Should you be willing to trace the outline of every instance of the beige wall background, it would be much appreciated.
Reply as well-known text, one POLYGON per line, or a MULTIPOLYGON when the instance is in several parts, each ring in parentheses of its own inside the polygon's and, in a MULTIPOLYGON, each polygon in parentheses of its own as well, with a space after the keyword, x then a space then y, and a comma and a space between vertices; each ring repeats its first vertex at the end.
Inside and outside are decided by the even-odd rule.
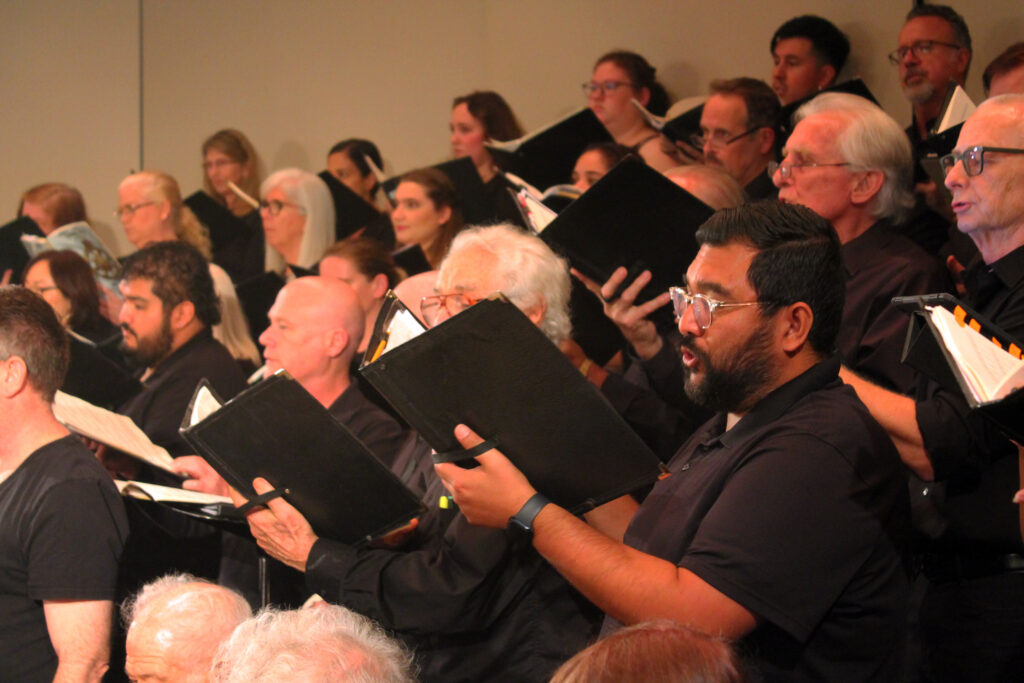
MULTIPOLYGON (((428 0, 414 1, 303 0, 285 3, 263 0, 4 0, 0 5, 0 199, 0 219, 12 218, 21 192, 40 181, 61 180, 81 188, 97 228, 119 254, 131 250, 111 212, 116 208, 116 185, 132 168, 161 168, 177 177, 187 195, 201 184, 199 146, 204 138, 221 127, 237 127, 251 137, 269 171, 291 165, 321 171, 328 146, 345 137, 366 137, 378 143, 389 171, 397 172, 443 160, 448 153, 448 112, 453 97, 475 89, 492 89, 504 94, 527 129, 538 127, 584 104, 580 89, 599 54, 616 47, 644 53, 674 98, 703 93, 711 78, 745 75, 770 79, 768 41, 776 26, 796 14, 815 13, 829 18, 848 34, 854 47, 843 77, 862 76, 887 110, 900 122, 909 122, 909 111, 884 54, 892 50, 910 0, 779 0, 775 2, 664 0, 561 0, 428 0)), ((969 23, 976 48, 967 90, 976 101, 982 99, 981 70, 1004 47, 1024 37, 1024 16, 1018 0, 974 0, 955 5, 969 23)))

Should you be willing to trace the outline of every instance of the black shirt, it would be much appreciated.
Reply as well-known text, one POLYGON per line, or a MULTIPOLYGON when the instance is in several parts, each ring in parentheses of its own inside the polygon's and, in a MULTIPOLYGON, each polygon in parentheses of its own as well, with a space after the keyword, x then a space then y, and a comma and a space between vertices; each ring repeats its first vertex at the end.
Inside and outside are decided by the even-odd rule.
MULTIPOLYGON (((946 482, 946 500, 942 507, 949 526, 940 544, 959 551, 1023 552, 1024 546, 1021 540, 1017 507, 1009 502, 1019 486, 1017 450, 995 425, 979 414, 972 413, 960 395, 940 388, 936 383, 922 379, 918 386, 916 416, 926 450, 934 468, 936 479, 946 482)), ((1017 340, 1024 339, 1024 245, 988 266, 981 263, 969 269, 963 278, 967 289, 966 303, 1017 340)))
POLYGON ((390 467, 405 438, 405 432, 396 420, 372 403, 364 396, 354 379, 345 391, 333 402, 328 411, 333 417, 343 424, 355 435, 386 465, 390 467))
POLYGON ((774 185, 772 177, 765 170, 760 173, 749 183, 744 188, 744 192, 750 202, 752 202, 764 199, 777 199, 778 195, 778 188, 774 185))
POLYGON ((868 230, 842 246, 843 261, 847 272, 846 299, 838 340, 838 344, 844 365, 884 387, 905 394, 912 393, 916 380, 916 371, 900 362, 909 315, 890 304, 893 297, 950 291, 945 269, 931 256, 907 238, 892 231, 886 224, 877 223, 868 230))
POLYGON ((908 584, 900 556, 909 516, 899 458, 889 438, 850 389, 838 379, 838 358, 821 362, 765 397, 729 431, 724 431, 726 415, 719 414, 695 433, 668 465, 672 476, 657 483, 631 522, 624 539, 628 545, 686 568, 755 615, 759 625, 740 643, 768 680, 878 681, 898 679, 908 584))
POLYGON ((124 508, 113 483, 91 452, 73 435, 46 444, 30 455, 0 486, 0 616, 0 679, 7 681, 52 680, 58 662, 49 637, 42 602, 46 600, 114 600, 119 558, 128 532, 124 508))
POLYGON ((546 681, 560 664, 588 644, 599 622, 600 612, 583 598, 524 540, 511 537, 504 531, 473 526, 455 509, 441 509, 437 502, 445 490, 434 473, 428 447, 419 451, 413 480, 423 475, 428 482, 423 500, 428 508, 411 543, 400 550, 356 548, 322 538, 315 543, 307 560, 306 583, 311 591, 369 617, 400 637, 414 652, 422 681, 546 681))

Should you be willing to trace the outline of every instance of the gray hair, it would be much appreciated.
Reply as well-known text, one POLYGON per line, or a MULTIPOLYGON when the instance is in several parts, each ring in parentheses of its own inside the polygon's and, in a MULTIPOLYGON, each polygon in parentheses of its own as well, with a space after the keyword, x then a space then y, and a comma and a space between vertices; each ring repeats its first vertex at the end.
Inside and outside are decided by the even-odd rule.
POLYGON ((914 202, 911 186, 913 175, 913 160, 910 143, 904 131, 896 121, 876 105, 861 97, 845 93, 825 93, 814 98, 799 108, 794 116, 794 122, 819 114, 832 113, 841 117, 847 124, 835 141, 837 151, 841 158, 850 164, 853 170, 874 170, 884 173, 884 182, 869 207, 871 215, 877 219, 887 218, 896 223, 903 221, 914 202))
POLYGON ((444 280, 447 265, 452 256, 465 249, 480 248, 495 255, 500 265, 500 280, 504 283, 501 292, 521 310, 530 312, 543 304, 545 311, 539 327, 556 345, 568 338, 572 332, 569 311, 570 282, 567 262, 557 255, 541 239, 510 224, 500 224, 491 226, 475 226, 461 232, 454 238, 444 262, 440 266, 438 281, 444 280))
POLYGON ((133 632, 156 623, 160 625, 160 637, 162 642, 166 639, 173 641, 171 650, 177 660, 184 663, 183 669, 211 662, 217 646, 239 625, 252 616, 251 607, 239 593, 186 573, 178 573, 161 577, 146 585, 121 605, 121 616, 130 638, 133 632))
MULTIPOLYGON (((286 168, 273 173, 263 182, 260 189, 261 197, 265 197, 268 192, 276 188, 280 189, 290 201, 304 209, 305 213, 305 226, 297 264, 287 264, 296 265, 302 268, 311 269, 335 241, 335 212, 332 198, 326 183, 316 175, 297 168, 286 168)), ((279 272, 286 266, 281 255, 269 245, 266 245, 265 262, 267 270, 279 272)))
POLYGON ((412 656, 372 621, 341 606, 321 604, 310 608, 288 611, 281 611, 269 608, 239 626, 217 653, 210 671, 210 680, 215 683, 254 683, 296 680, 307 681, 346 681, 354 683, 405 683, 413 681, 412 656))

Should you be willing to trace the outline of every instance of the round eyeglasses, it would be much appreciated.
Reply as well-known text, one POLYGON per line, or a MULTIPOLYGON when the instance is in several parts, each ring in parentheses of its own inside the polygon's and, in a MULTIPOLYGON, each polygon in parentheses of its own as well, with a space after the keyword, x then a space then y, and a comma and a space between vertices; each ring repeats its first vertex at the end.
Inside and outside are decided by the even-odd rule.
POLYGON ((688 309, 692 309, 695 321, 702 332, 709 328, 713 320, 713 313, 718 309, 743 307, 760 305, 760 301, 740 302, 724 302, 709 298, 702 294, 691 294, 682 287, 671 287, 669 291, 677 324, 682 318, 688 309))

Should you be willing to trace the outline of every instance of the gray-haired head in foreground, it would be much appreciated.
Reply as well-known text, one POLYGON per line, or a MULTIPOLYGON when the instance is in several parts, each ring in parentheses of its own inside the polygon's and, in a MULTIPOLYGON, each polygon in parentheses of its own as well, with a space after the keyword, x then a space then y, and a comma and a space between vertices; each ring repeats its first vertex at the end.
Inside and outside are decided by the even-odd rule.
POLYGON ((883 172, 884 177, 883 185, 872 201, 871 216, 900 223, 915 203, 910 189, 913 170, 913 161, 910 143, 904 131, 896 121, 875 104, 864 98, 846 93, 824 93, 814 98, 799 108, 794 115, 794 123, 814 115, 830 113, 841 117, 846 124, 844 129, 834 141, 835 148, 842 160, 850 164, 851 171, 872 170, 883 172))
POLYGON ((406 683, 414 680, 411 655, 372 621, 341 606, 322 604, 310 608, 288 611, 267 609, 238 627, 233 634, 221 647, 210 671, 210 680, 215 683, 266 683, 282 681, 343 681, 355 683, 406 683))
POLYGON ((565 340, 571 335, 571 323, 569 313, 570 282, 567 262, 552 251, 543 240, 510 224, 499 224, 491 226, 475 226, 459 233, 453 241, 445 261, 441 264, 438 282, 444 281, 447 263, 453 256, 466 249, 480 248, 494 254, 498 260, 502 285, 501 292, 522 311, 534 310, 540 305, 546 306, 539 328, 556 344, 565 340))

